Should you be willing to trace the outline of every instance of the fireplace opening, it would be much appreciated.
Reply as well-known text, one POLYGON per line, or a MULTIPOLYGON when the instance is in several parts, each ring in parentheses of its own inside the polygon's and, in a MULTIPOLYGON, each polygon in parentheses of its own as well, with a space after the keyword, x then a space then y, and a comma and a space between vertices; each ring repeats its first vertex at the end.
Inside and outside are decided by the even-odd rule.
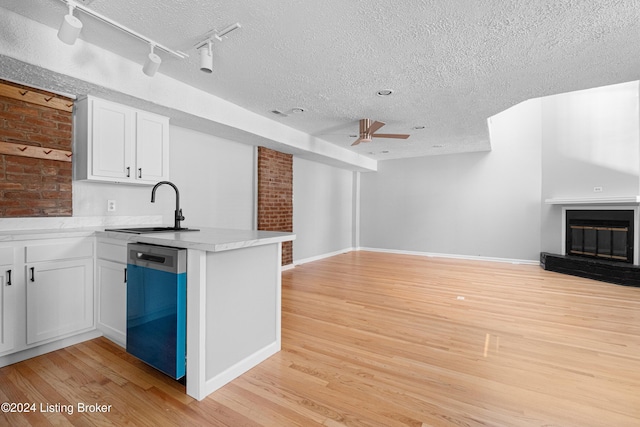
POLYGON ((634 239, 634 210, 566 210, 566 255, 572 255, 590 258, 594 258, 627 263, 633 263, 634 239))

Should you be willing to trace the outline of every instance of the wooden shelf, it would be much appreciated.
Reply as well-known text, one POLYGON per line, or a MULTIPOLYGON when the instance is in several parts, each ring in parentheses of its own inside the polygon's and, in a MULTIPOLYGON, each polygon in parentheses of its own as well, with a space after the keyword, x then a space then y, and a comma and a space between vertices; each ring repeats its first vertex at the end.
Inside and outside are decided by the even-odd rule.
POLYGON ((48 93, 42 93, 37 90, 18 87, 0 82, 0 96, 6 97, 39 105, 67 112, 72 112, 74 101, 71 99, 48 93))
POLYGON ((18 156, 52 160, 70 162, 72 161, 72 152, 70 151, 61 150, 28 145, 5 142, 0 142, 0 154, 4 154, 18 156))

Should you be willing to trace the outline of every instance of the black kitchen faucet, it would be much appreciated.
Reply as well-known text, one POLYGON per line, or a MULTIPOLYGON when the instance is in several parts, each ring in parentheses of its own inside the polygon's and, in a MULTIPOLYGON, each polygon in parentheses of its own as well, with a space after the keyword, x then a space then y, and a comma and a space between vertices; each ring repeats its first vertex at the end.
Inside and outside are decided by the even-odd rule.
POLYGON ((171 182, 167 181, 160 181, 153 187, 152 191, 151 202, 154 203, 155 201, 155 193, 158 187, 164 184, 170 185, 175 190, 176 194, 176 204, 174 222, 174 229, 178 230, 182 229, 180 223, 186 218, 182 214, 182 210, 180 207, 180 198, 179 191, 175 184, 171 182))

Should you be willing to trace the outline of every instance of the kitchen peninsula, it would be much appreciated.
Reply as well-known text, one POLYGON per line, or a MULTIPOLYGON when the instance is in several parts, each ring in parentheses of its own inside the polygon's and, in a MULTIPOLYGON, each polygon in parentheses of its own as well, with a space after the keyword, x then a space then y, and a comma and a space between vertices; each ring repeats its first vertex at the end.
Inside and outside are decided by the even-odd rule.
POLYGON ((104 238, 187 249, 187 330, 186 334, 187 350, 186 387, 187 394, 199 400, 279 351, 281 346, 281 242, 296 239, 293 233, 205 228, 198 231, 169 232, 146 234, 135 234, 111 231, 96 232, 98 239, 104 238))
POLYGON ((146 234, 104 231, 104 227, 86 225, 77 218, 80 228, 18 229, 0 231, 0 367, 103 335, 122 346, 126 343, 126 290, 127 244, 133 242, 187 249, 186 344, 186 393, 199 400, 279 351, 281 347, 281 242, 295 240, 294 233, 208 228, 202 228, 198 231, 174 231, 146 234))

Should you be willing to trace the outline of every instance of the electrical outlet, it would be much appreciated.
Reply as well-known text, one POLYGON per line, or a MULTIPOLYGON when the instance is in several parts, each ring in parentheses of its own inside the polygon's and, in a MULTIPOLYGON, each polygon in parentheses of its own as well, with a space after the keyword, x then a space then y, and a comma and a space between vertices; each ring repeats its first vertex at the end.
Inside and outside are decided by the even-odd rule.
POLYGON ((107 211, 110 212, 115 212, 116 210, 116 201, 114 200, 108 200, 107 203, 107 211))
POLYGON ((593 191, 596 192, 601 192, 603 191, 603 187, 597 186, 593 188, 593 191))

